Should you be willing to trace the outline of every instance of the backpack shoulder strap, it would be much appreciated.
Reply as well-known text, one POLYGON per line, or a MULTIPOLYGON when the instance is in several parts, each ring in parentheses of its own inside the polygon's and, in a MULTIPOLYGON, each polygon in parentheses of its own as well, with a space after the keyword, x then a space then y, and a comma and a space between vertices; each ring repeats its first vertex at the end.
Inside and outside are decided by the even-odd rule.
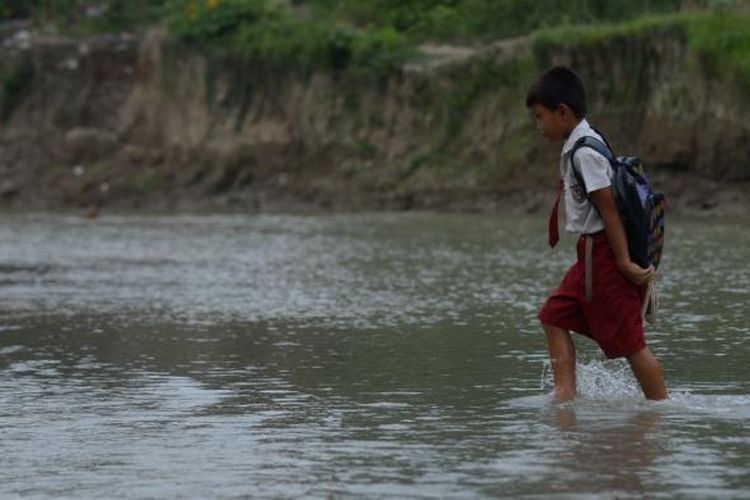
POLYGON ((585 188, 585 183, 581 173, 575 166, 574 159, 575 153, 580 149, 585 147, 595 150, 607 159, 612 164, 615 160, 614 153, 607 143, 603 142, 592 136, 584 136, 577 140, 572 149, 570 155, 571 167, 575 176, 579 183, 583 186, 586 193, 586 197, 588 198, 588 193, 585 188))
POLYGON ((584 147, 593 149, 599 153, 611 162, 615 160, 614 154, 611 148, 607 143, 603 142, 592 136, 585 136, 577 140, 571 152, 571 163, 576 151, 584 147))

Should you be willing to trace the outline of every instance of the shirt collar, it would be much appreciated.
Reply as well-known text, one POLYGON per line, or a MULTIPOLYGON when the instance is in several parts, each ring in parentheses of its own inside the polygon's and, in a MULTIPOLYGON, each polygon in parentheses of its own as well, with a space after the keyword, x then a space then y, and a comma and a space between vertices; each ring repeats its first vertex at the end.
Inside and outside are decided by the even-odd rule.
POLYGON ((582 119, 578 124, 573 130, 565 142, 562 149, 562 155, 569 153, 572 149, 577 141, 582 137, 589 135, 592 130, 591 126, 586 119, 582 119))

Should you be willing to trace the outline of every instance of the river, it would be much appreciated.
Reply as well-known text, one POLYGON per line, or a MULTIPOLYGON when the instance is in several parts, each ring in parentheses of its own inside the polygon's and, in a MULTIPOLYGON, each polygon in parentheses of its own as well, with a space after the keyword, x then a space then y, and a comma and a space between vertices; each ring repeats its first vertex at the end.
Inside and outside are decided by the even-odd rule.
POLYGON ((589 340, 578 336, 580 397, 570 404, 553 404, 544 338, 535 317, 539 305, 573 258, 573 238, 563 239, 557 252, 545 248, 544 220, 468 214, 388 213, 347 215, 106 215, 93 221, 71 215, 4 214, 0 221, 0 498, 111 498, 384 497, 419 498, 546 497, 600 495, 615 497, 750 497, 750 232, 745 221, 672 220, 660 275, 661 307, 659 322, 646 333, 650 346, 662 362, 672 398, 661 403, 644 402, 624 361, 606 361, 589 340))

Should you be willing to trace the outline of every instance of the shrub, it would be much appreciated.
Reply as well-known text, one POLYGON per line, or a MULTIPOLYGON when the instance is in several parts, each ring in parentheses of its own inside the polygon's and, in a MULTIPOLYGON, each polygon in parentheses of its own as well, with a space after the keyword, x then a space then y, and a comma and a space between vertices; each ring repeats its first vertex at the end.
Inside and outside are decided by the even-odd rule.
POLYGON ((0 19, 31 18, 40 26, 58 31, 81 33, 108 31, 135 30, 160 21, 162 10, 162 0, 0 0, 0 19))
POLYGON ((260 66, 308 72, 315 67, 339 71, 345 70, 370 74, 383 74, 405 60, 409 52, 409 45, 404 37, 393 28, 387 27, 370 30, 359 30, 337 23, 326 22, 316 18, 306 18, 297 16, 288 10, 266 0, 171 0, 167 6, 168 25, 171 32, 180 39, 201 49, 223 51, 260 66))
POLYGON ((681 8, 682 0, 573 0, 566 2, 555 0, 308 0, 305 4, 311 5, 318 16, 344 20, 360 27, 378 26, 391 26, 415 40, 448 40, 460 38, 504 38, 525 34, 539 28, 564 24, 583 24, 607 21, 621 21, 648 14, 673 12, 681 8))
POLYGON ((710 70, 728 72, 737 79, 746 91, 750 94, 750 16, 739 14, 718 13, 701 19, 695 18, 688 23, 689 42, 692 49, 699 53, 710 70))

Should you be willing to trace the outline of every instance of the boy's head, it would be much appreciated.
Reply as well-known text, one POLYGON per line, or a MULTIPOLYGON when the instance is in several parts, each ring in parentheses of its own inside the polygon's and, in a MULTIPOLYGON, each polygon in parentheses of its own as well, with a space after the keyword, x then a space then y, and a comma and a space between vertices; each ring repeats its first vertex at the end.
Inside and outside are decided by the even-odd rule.
POLYGON ((585 117, 587 112, 585 88, 582 80, 578 74, 565 66, 556 66, 543 73, 529 88, 526 99, 526 104, 531 110, 537 121, 537 126, 542 134, 552 141, 561 141, 568 137, 577 124, 585 117))

